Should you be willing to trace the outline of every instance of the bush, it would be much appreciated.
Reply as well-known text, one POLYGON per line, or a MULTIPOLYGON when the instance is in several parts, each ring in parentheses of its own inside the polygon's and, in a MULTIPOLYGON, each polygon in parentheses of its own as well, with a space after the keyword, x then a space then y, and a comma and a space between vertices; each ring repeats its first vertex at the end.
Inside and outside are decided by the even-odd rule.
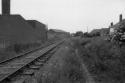
POLYGON ((90 40, 92 41, 90 42, 86 45, 82 46, 82 49, 81 50, 83 54, 82 59, 83 57, 83 60, 88 66, 89 71, 94 75, 98 76, 97 77, 96 79, 105 81, 104 83, 109 81, 109 83, 113 83, 110 81, 113 80, 117 83, 122 82, 120 83, 124 83, 125 74, 124 70, 125 72, 125 54, 124 50, 125 46, 120 47, 122 48, 115 46, 115 45, 100 38, 95 38, 90 40))

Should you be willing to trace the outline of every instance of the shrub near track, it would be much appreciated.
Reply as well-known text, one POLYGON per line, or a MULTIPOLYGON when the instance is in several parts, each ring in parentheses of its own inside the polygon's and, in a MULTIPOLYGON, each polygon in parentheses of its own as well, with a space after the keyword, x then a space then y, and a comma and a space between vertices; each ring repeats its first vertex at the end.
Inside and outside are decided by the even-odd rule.
MULTIPOLYGON (((80 45, 76 45, 77 48, 79 48, 79 53, 80 53, 83 55, 81 56, 83 60, 86 64, 88 68, 88 69, 92 75, 94 75, 95 80, 100 83, 123 83, 125 82, 124 78, 125 78, 125 50, 124 52, 125 47, 123 44, 121 47, 117 46, 112 43, 107 41, 102 38, 98 37, 94 38, 88 39, 79 39, 80 45)), ((78 44, 78 39, 77 42, 78 44)))

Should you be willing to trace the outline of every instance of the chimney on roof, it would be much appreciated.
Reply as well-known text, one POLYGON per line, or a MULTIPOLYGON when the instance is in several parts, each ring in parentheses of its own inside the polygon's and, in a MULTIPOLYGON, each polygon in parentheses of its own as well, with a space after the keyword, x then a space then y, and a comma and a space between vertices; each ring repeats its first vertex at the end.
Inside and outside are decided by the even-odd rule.
POLYGON ((122 15, 121 13, 119 17, 119 22, 121 22, 123 20, 122 15))
POLYGON ((113 22, 111 22, 111 26, 113 26, 113 22))
POLYGON ((10 0, 2 0, 2 15, 10 15, 10 0))

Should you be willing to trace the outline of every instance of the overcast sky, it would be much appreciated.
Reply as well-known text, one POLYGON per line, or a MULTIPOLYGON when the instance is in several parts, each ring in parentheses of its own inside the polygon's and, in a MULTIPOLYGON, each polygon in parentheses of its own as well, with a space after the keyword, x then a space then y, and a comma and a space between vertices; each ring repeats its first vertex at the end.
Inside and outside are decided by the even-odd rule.
POLYGON ((21 14, 24 18, 29 19, 34 19, 44 23, 48 25, 49 28, 53 28, 65 30, 70 32, 81 31, 79 30, 86 31, 88 26, 89 31, 96 28, 108 27, 111 21, 112 22, 118 22, 119 18, 118 19, 119 14, 123 13, 123 18, 125 15, 125 0, 11 0, 12 2, 11 7, 12 11, 11 9, 12 14, 21 14))

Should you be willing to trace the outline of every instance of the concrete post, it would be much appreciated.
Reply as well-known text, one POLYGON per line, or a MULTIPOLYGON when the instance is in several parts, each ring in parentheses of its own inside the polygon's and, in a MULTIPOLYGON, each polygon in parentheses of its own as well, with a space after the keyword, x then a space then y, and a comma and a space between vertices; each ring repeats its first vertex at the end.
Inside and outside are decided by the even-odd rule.
POLYGON ((10 15, 10 0, 2 0, 2 15, 10 15))

